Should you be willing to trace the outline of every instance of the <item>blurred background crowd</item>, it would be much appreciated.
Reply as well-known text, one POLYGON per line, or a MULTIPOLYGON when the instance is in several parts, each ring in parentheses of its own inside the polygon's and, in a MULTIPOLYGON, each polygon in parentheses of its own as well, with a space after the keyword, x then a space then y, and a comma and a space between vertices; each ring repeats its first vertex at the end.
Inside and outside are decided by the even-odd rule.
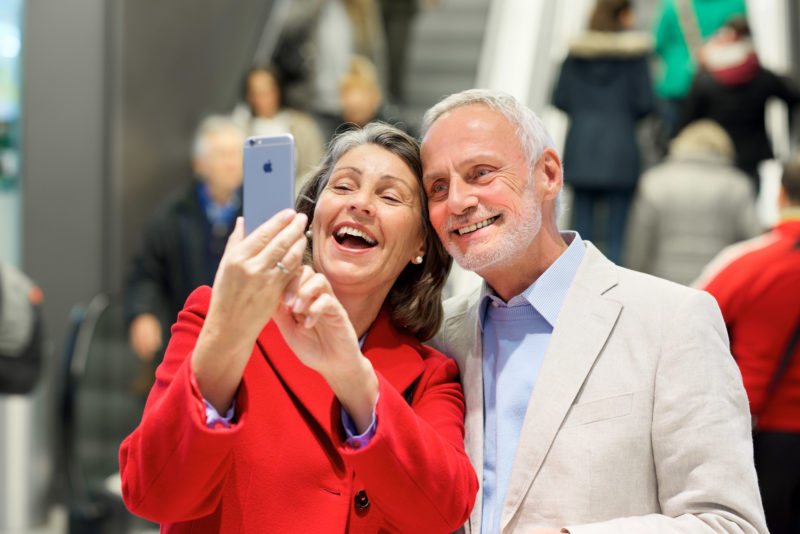
MULTIPOLYGON (((291 133, 296 141, 297 187, 319 161, 327 142, 337 132, 382 119, 417 137, 423 112, 443 96, 470 87, 494 87, 514 94, 541 115, 563 158, 566 188, 560 227, 576 230, 619 264, 683 284, 705 286, 712 277, 709 265, 727 246, 763 235, 797 214, 798 191, 780 184, 784 166, 799 150, 792 112, 800 101, 800 5, 794 0, 311 0, 172 1, 163 3, 5 0, 0 13, 0 532, 134 532, 156 528, 127 514, 120 501, 116 465, 118 443, 136 424, 175 316, 194 286, 211 283, 235 217, 241 213, 241 149, 245 136, 291 133)), ((800 284, 782 292, 791 297, 777 309, 786 319, 774 348, 779 354, 800 313, 800 284)), ((800 355, 778 374, 768 367, 760 375, 800 390, 800 355)), ((470 290, 478 277, 454 268, 446 294, 470 290)), ((800 434, 800 420, 780 421, 777 429, 800 434)))

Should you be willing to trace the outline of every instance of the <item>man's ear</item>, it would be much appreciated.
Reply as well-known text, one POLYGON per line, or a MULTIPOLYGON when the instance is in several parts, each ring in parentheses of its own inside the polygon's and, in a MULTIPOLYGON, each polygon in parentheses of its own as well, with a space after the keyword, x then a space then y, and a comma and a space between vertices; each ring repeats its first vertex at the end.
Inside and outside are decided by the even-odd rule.
POLYGON ((552 148, 545 148, 536 165, 537 180, 544 189, 544 196, 543 200, 551 200, 556 198, 560 192, 563 186, 563 173, 561 161, 556 151, 552 148))
POLYGON ((202 177, 206 177, 206 169, 202 158, 193 157, 191 161, 191 165, 194 172, 196 176, 202 177))

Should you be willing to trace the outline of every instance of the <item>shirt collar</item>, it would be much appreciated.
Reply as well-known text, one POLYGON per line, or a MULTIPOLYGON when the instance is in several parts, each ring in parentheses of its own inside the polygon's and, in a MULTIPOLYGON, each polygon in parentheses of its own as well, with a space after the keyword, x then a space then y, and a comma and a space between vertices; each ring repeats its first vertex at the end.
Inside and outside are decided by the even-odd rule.
POLYGON ((241 188, 234 192, 225 204, 217 204, 212 198, 208 186, 205 182, 198 182, 197 187, 197 194, 204 211, 209 221, 213 224, 217 223, 228 224, 235 218, 241 205, 241 188))
POLYGON ((481 330, 483 327, 488 306, 492 301, 503 306, 531 305, 553 328, 567 293, 585 253, 585 244, 576 231, 561 232, 562 237, 568 244, 567 248, 546 271, 521 293, 505 303, 488 284, 484 283, 484 287, 479 307, 479 315, 481 330))

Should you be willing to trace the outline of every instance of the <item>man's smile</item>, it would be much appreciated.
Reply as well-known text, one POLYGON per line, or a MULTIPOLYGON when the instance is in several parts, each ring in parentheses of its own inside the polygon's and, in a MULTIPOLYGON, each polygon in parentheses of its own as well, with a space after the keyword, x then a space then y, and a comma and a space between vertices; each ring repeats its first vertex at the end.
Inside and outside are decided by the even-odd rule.
POLYGON ((487 226, 491 224, 496 221, 500 217, 497 215, 471 225, 456 229, 455 232, 462 236, 473 232, 479 229, 487 226))

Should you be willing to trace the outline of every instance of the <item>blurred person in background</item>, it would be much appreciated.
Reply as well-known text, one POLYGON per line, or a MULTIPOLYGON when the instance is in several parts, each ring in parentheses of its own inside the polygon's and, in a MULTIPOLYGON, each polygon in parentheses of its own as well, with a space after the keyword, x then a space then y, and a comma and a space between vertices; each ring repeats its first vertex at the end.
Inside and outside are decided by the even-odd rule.
POLYGON ((692 283, 712 258, 725 247, 739 241, 753 237, 761 230, 755 207, 755 191, 746 174, 734 167, 735 153, 733 143, 722 127, 710 120, 699 120, 688 125, 671 141, 668 159, 646 171, 640 180, 628 223, 626 242, 625 265, 630 268, 684 284, 692 283))
POLYGON ((451 261, 428 222, 417 142, 397 129, 377 123, 344 133, 333 140, 322 163, 298 197, 298 213, 284 209, 246 236, 241 218, 229 240, 212 289, 205 286, 192 293, 178 319, 139 427, 123 442, 119 454, 125 503, 132 511, 162 523, 162 532, 229 532, 446 533, 458 529, 469 516, 479 484, 464 450, 464 402, 455 362, 421 343, 434 335, 442 320, 441 292, 451 261))
POLYGON ((746 0, 660 0, 653 22, 652 30, 655 40, 654 51, 660 60, 656 82, 656 92, 659 98, 659 110, 662 122, 662 142, 665 148, 670 139, 679 132, 683 103, 697 68, 697 56, 704 41, 708 38, 730 18, 735 15, 744 16, 746 12, 746 0))
MULTIPOLYGON (((182 190, 164 200, 148 220, 139 246, 132 260, 126 284, 124 307, 132 347, 141 360, 151 363, 169 338, 168 330, 189 295, 196 287, 213 282, 228 236, 233 230, 236 218, 241 212, 242 163, 245 134, 237 124, 226 116, 209 116, 201 122, 195 134, 192 150, 192 162, 195 178, 182 190)), ((153 364, 147 377, 151 384, 153 364)))
POLYGON ((358 54, 365 56, 376 65, 378 84, 384 88, 387 72, 385 42, 377 0, 290 0, 288 10, 273 58, 284 73, 290 73, 286 80, 284 95, 287 105, 311 112, 320 122, 320 126, 327 141, 334 131, 327 126, 326 117, 341 115, 339 84, 342 77, 349 69, 352 56, 358 54))
POLYGON ((413 23, 422 3, 427 8, 436 7, 442 0, 379 0, 381 15, 386 42, 388 65, 388 81, 387 86, 388 100, 397 105, 404 105, 406 93, 405 82, 408 53, 412 33, 413 23))
POLYGON ((29 393, 37 383, 41 372, 44 337, 41 314, 42 291, 29 277, 7 262, 0 260, 0 395, 29 393))
POLYGON ((702 118, 707 118, 719 123, 732 138, 736 152, 736 164, 752 178, 757 193, 760 185, 758 166, 761 161, 773 158, 773 150, 766 131, 765 117, 767 101, 772 98, 783 100, 791 108, 800 104, 800 87, 793 79, 778 75, 761 66, 754 47, 746 17, 735 17, 727 22, 702 48, 700 54, 700 67, 692 83, 684 103, 681 125, 702 118))
POLYGON ((284 106, 282 98, 282 79, 276 67, 271 65, 253 67, 245 75, 243 85, 243 97, 246 103, 238 105, 231 116, 244 130, 248 136, 257 136, 276 135, 288 133, 295 138, 295 151, 296 193, 300 190, 304 179, 315 167, 323 156, 325 140, 315 120, 306 112, 284 106))
POLYGON ((767 234, 726 248, 708 267, 695 285, 713 295, 719 304, 730 336, 732 353, 739 366, 749 398, 754 430, 754 458, 769 531, 773 534, 795 534, 800 532, 800 157, 796 157, 784 167, 779 196, 780 222, 767 234))
POLYGON ((565 112, 570 119, 564 150, 564 180, 573 190, 573 227, 586 239, 595 242, 613 262, 620 263, 626 222, 630 204, 640 172, 640 154, 636 131, 637 123, 655 108, 648 66, 650 40, 646 34, 630 31, 634 23, 632 4, 629 0, 598 0, 590 19, 588 32, 571 42, 568 55, 563 63, 553 96, 554 105, 565 112))
POLYGON ((330 136, 349 129, 362 127, 371 121, 379 121, 389 123, 403 130, 413 137, 417 133, 403 121, 397 108, 384 100, 374 64, 367 57, 356 54, 351 58, 350 67, 340 80, 339 85, 339 94, 341 110, 341 115, 328 115, 321 117, 327 125, 330 136))

